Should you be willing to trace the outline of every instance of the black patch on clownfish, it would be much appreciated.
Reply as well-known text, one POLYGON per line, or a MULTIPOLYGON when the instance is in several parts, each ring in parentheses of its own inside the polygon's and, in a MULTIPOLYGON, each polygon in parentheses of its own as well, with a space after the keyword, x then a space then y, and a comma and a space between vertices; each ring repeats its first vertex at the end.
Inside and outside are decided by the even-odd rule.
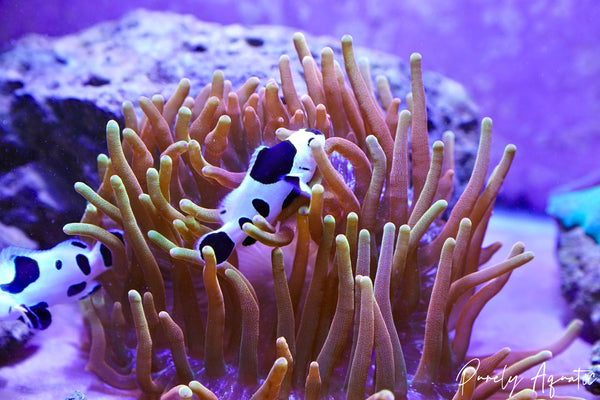
POLYGON ((299 195, 295 189, 292 189, 288 195, 287 195, 282 204, 282 209, 284 209, 290 205, 299 195))
POLYGON ((253 238, 249 236, 248 236, 242 241, 242 245, 245 246, 249 246, 254 244, 255 242, 256 244, 256 239, 253 238))
POLYGON ((100 284, 96 284, 84 297, 80 298, 81 299, 85 298, 86 296, 95 292, 101 288, 101 285, 100 284))
POLYGON ((76 257, 76 262, 79 268, 82 272, 85 275, 89 275, 91 272, 91 267, 89 261, 89 260, 86 256, 82 254, 78 254, 76 257))
POLYGON ((74 296, 84 291, 87 285, 87 282, 83 281, 82 282, 75 284, 71 285, 67 290, 67 296, 70 297, 74 296))
MULTIPOLYGON (((51 323, 52 321, 51 313, 48 310, 48 304, 45 302, 41 302, 31 307, 28 307, 24 305, 20 305, 25 309, 25 315, 30 322, 30 325, 35 329, 45 330, 51 323)), ((22 316, 20 319, 23 320, 22 316)))
POLYGON ((76 247, 83 248, 83 249, 87 248, 87 245, 81 242, 76 241, 72 241, 71 244, 72 245, 76 247))
POLYGON ((23 256, 16 256, 13 260, 15 268, 15 276, 12 282, 0 285, 0 290, 13 294, 20 293, 39 278, 40 272, 37 261, 31 258, 23 256))
POLYGON ((48 309, 48 304, 45 302, 41 302, 29 308, 33 314, 37 317, 38 323, 37 328, 43 330, 47 328, 51 324, 52 320, 52 316, 48 309))
POLYGON ((206 246, 212 247, 215 253, 217 264, 221 263, 227 260, 233 251, 235 244, 228 235, 224 232, 214 232, 207 235, 201 242, 198 247, 202 256, 202 249, 206 246))
POLYGON ((252 200, 252 204, 255 209, 261 216, 265 218, 269 215, 270 209, 270 208, 269 204, 265 201, 259 198, 256 198, 252 200))
MULTIPOLYGON (((243 247, 244 246, 248 246, 253 244, 256 243, 256 239, 247 236, 242 242, 243 247)), ((241 229, 243 229, 243 225, 246 223, 252 223, 251 219, 247 217, 242 217, 238 219, 238 223, 241 229)))
POLYGON ((300 187, 300 178, 297 176, 286 176, 284 179, 285 181, 290 183, 293 184, 298 190, 300 187))
MULTIPOLYGON (((255 239, 248 236, 243 240, 242 245, 244 246, 248 246, 253 244, 256 243, 256 239, 255 239)), ((251 219, 247 217, 243 217, 239 218, 238 223, 241 229, 242 229, 244 224, 247 223, 252 223, 251 219)))
POLYGON ((55 267, 58 271, 59 270, 62 268, 62 262, 61 260, 57 260, 55 263, 55 267))
POLYGON ((111 233, 117 237, 122 243, 124 243, 124 239, 123 234, 119 231, 110 231, 110 233, 111 233))
POLYGON ((245 223, 252 223, 252 220, 250 218, 246 217, 242 217, 238 219, 238 223, 241 229, 242 228, 245 223))
POLYGON ((109 267, 112 266, 112 254, 110 250, 104 244, 100 244, 100 253, 102 257, 105 267, 109 267))
POLYGON ((259 151, 253 166, 250 171, 250 176, 257 181, 264 184, 272 184, 278 182, 281 176, 289 173, 293 166, 294 158, 296 154, 296 148, 287 139, 269 148, 264 148, 259 151))
MULTIPOLYGON (((35 329, 37 329, 39 325, 37 316, 27 307, 23 305, 21 305, 25 310, 25 315, 30 322, 30 325, 35 329)), ((23 317, 18 318, 22 320, 23 320, 23 317)))
POLYGON ((310 132, 316 135, 323 135, 323 133, 317 130, 309 128, 306 128, 305 131, 310 132))
POLYGON ((85 298, 91 294, 95 292, 101 288, 101 285, 99 284, 95 284, 95 286, 93 286, 91 290, 87 290, 82 296, 77 299, 80 300, 81 300, 85 298))

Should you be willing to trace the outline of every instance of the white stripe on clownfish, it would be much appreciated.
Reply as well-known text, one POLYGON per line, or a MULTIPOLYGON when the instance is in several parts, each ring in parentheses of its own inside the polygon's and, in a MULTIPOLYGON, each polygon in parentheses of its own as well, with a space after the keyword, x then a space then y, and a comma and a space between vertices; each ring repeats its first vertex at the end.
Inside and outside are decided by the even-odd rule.
MULTIPOLYGON (((95 290, 99 285, 93 280, 112 266, 112 254, 106 246, 99 242, 92 246, 75 239, 68 239, 47 250, 33 250, 14 247, 5 248, 0 253, 0 320, 22 318, 31 328, 46 329, 51 324, 51 314, 48 308, 54 305, 82 299, 95 290)), ((116 235, 122 240, 122 233, 118 231, 111 231, 116 235)))
POLYGON ((272 225, 281 212, 286 207, 299 195, 310 197, 311 189, 308 185, 316 170, 316 166, 310 146, 311 141, 315 139, 321 140, 324 136, 321 132, 311 129, 301 129, 293 132, 280 127, 276 133, 281 142, 271 147, 261 146, 254 151, 248 170, 240 185, 226 196, 220 204, 219 213, 223 225, 218 229, 203 236, 196 242, 195 249, 201 251, 206 246, 212 246, 218 264, 227 260, 238 243, 247 246, 253 244, 255 240, 247 236, 242 229, 243 224, 252 221, 255 216, 259 215, 272 225))

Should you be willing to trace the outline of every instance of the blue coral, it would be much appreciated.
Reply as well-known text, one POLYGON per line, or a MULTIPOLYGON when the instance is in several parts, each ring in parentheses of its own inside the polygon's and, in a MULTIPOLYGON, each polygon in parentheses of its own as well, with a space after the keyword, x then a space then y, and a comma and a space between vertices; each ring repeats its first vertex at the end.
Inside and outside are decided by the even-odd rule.
POLYGON ((558 219, 565 228, 572 228, 577 226, 582 227, 586 234, 593 238, 596 242, 600 244, 600 185, 584 189, 554 194, 549 199, 549 203, 546 212, 550 215, 558 219))

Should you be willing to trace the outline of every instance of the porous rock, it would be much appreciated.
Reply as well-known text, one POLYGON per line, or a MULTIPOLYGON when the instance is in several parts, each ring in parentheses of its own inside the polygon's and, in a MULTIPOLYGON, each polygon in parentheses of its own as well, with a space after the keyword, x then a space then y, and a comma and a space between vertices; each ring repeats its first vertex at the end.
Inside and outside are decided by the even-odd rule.
POLYGON ((591 393, 595 395, 600 395, 600 365, 595 364, 591 366, 584 374, 581 378, 584 387, 591 393))
POLYGON ((557 243, 557 255, 561 268, 562 293, 576 316, 584 321, 584 337, 589 340, 600 340, 600 247, 594 239, 586 234, 583 228, 578 226, 568 229, 560 224, 557 243))
MULTIPOLYGON (((293 29, 272 26, 243 27, 238 25, 223 26, 200 21, 193 16, 137 10, 118 21, 102 23, 77 34, 56 38, 37 35, 24 36, 0 55, 0 146, 5 150, 0 163, 0 212, 0 222, 20 227, 43 247, 50 247, 62 238, 61 228, 65 223, 78 220, 86 204, 72 188, 73 182, 84 181, 94 187, 97 182, 95 158, 99 152, 106 152, 104 134, 108 119, 116 119, 122 124, 121 104, 125 100, 135 101, 140 95, 149 96, 157 93, 169 97, 182 77, 190 78, 192 86, 191 95, 197 94, 201 87, 209 82, 215 69, 221 69, 234 87, 239 87, 248 77, 257 76, 264 83, 271 78, 279 80, 278 61, 282 53, 290 56, 298 91, 306 92, 299 83, 302 67, 296 57, 292 41, 293 29)), ((478 117, 476 108, 460 84, 431 72, 424 74, 431 141, 439 139, 444 131, 451 130, 456 134, 456 174, 458 186, 454 193, 461 193, 472 168, 478 139, 478 117)), ((409 71, 406 63, 391 55, 359 48, 356 55, 370 59, 372 75, 388 76, 394 95, 403 99, 410 90, 409 71)), ((329 45, 341 61, 340 39, 307 36, 308 45, 314 51, 329 45)), ((318 63, 321 54, 313 52, 318 63)))

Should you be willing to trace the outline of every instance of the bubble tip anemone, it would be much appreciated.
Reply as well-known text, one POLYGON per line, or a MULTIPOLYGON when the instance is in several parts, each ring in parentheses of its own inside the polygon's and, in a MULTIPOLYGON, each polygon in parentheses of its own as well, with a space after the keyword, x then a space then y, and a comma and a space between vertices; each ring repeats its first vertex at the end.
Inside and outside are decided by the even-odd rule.
MULTIPOLYGON (((256 92, 259 82, 253 77, 235 92, 219 70, 195 99, 189 98, 190 84, 184 78, 169 101, 156 97, 138 101, 145 117, 138 121, 130 103, 123 103, 126 125, 122 142, 118 123, 109 120, 106 129, 109 159, 98 159, 102 182, 95 194, 80 184, 76 187, 93 206, 81 218, 101 230, 115 224, 125 231, 124 271, 128 279, 114 282, 110 293, 98 293, 104 301, 88 306, 87 318, 92 328, 92 364, 100 377, 115 386, 136 383, 147 396, 206 396, 277 396, 276 392, 309 398, 346 391, 351 396, 377 398, 406 397, 412 391, 430 391, 436 379, 455 386, 450 373, 465 360, 473 320, 481 307, 498 291, 513 269, 525 264, 534 256, 517 244, 503 263, 479 269, 499 247, 481 248, 495 198, 515 153, 510 146, 486 184, 491 138, 491 119, 483 118, 476 163, 468 186, 446 218, 445 212, 453 185, 452 135, 429 147, 426 107, 419 54, 411 56, 412 100, 397 118, 386 118, 383 102, 396 114, 399 101, 390 98, 386 80, 378 79, 380 99, 374 93, 368 63, 356 61, 350 35, 342 37, 342 50, 348 82, 325 50, 320 70, 301 33, 293 37, 309 95, 297 96, 289 70, 289 57, 280 57, 281 86, 271 82, 256 92), (271 288, 261 281, 252 282, 236 268, 244 252, 235 252, 228 262, 217 265, 210 248, 202 248, 204 260, 194 248, 196 241, 220 222, 218 204, 226 192, 240 184, 245 167, 252 148, 261 143, 273 145, 282 132, 304 127, 322 131, 327 139, 310 144, 318 169, 308 206, 303 199, 293 202, 278 224, 270 226, 258 220, 242 225, 244 233, 270 246, 282 247, 271 252, 271 288), (136 341, 135 361, 115 349, 131 346, 136 341), (284 276, 285 255, 293 256, 290 277, 284 276), (334 152, 344 160, 346 167, 333 166, 334 152), (205 379, 212 392, 197 381, 186 382, 193 378, 205 379), (296 214, 294 230, 286 219, 296 214), (448 333, 458 327, 451 346, 448 333), (118 372, 133 363, 133 372, 118 372), (202 271, 203 286, 198 283, 197 272, 202 271), (475 290, 481 284, 491 285, 490 289, 475 290), (131 305, 118 313, 122 301, 131 305), (437 267, 435 279, 428 273, 437 267), (263 312, 274 305, 276 312, 263 312)), ((548 350, 534 354, 515 354, 509 367, 516 371, 552 356, 548 350)), ((471 387, 474 398, 485 398, 501 389, 481 384, 471 387)), ((507 351, 489 362, 490 372, 508 357, 507 351)), ((473 372, 467 367, 460 376, 464 382, 473 372)))

